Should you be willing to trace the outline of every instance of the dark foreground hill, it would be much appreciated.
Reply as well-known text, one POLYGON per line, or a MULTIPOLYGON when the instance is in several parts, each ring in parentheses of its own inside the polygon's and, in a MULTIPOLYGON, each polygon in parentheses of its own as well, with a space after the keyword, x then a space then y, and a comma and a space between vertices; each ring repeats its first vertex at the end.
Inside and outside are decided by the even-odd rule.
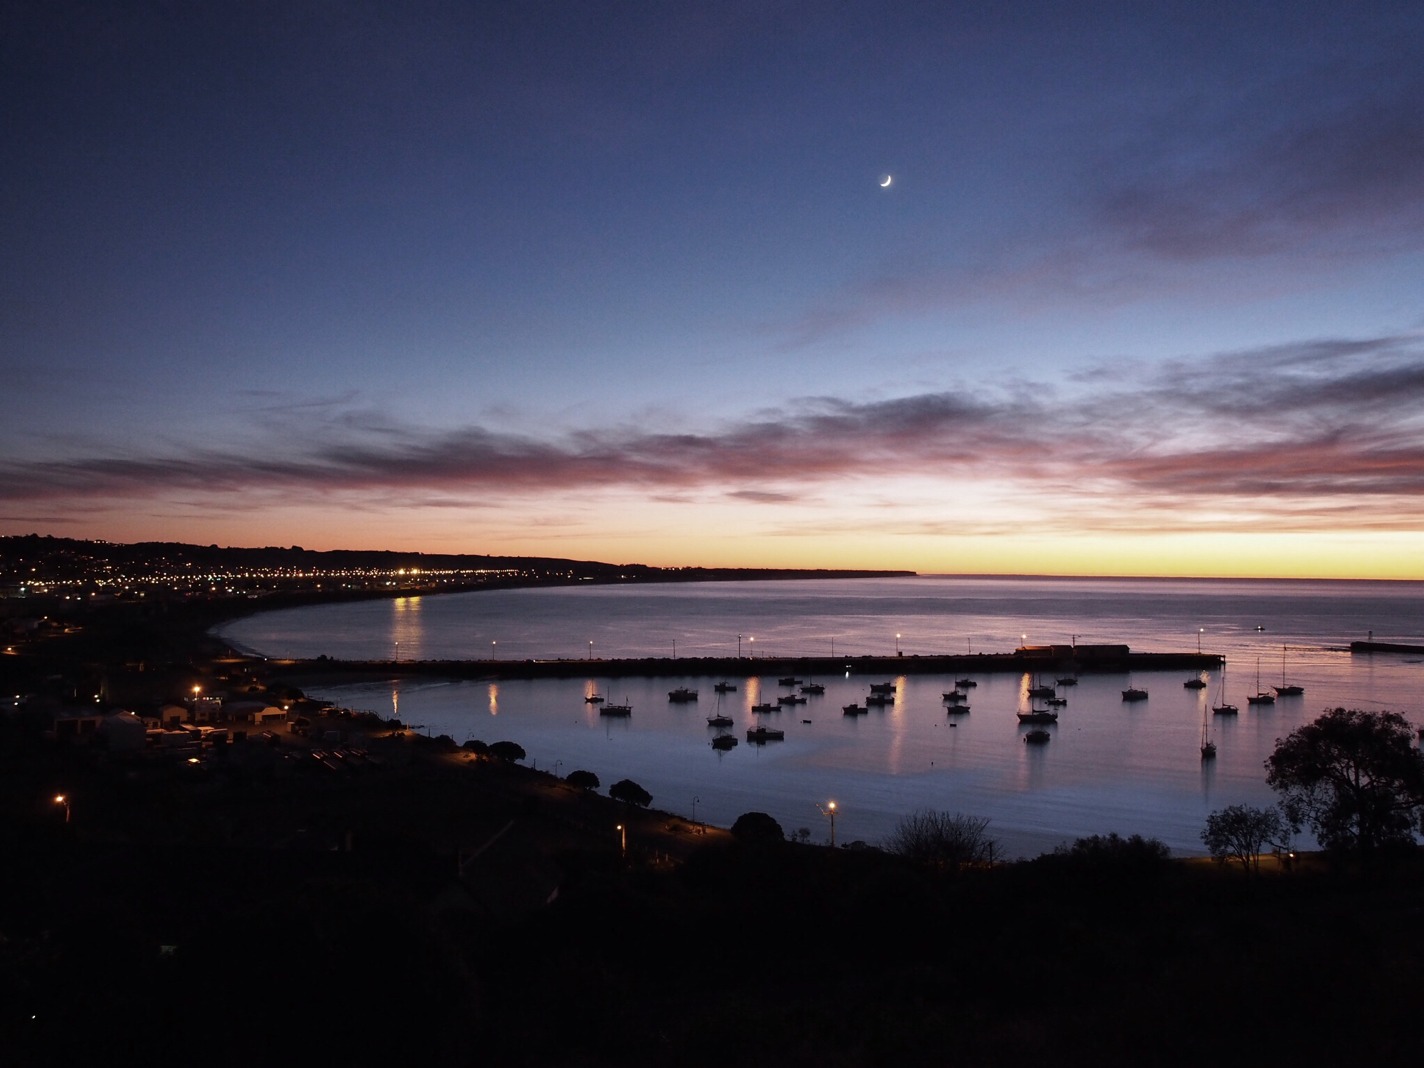
POLYGON ((620 805, 524 768, 486 760, 403 733, 366 750, 381 762, 341 773, 318 768, 297 741, 228 755, 233 764, 197 775, 101 765, 79 780, 72 824, 39 786, 75 771, 57 757, 44 767, 7 765, 6 879, 0 882, 0 1039, 8 1064, 242 1065, 307 1061, 347 1065, 975 1065, 1283 1063, 1415 1064, 1417 983, 1424 977, 1424 884, 1414 855, 1368 878, 1323 867, 1258 875, 1168 859, 1128 844, 983 869, 934 872, 883 852, 698 835, 684 820, 620 805), (615 825, 630 827, 626 855, 615 825), (28 808, 14 796, 27 781, 28 808))

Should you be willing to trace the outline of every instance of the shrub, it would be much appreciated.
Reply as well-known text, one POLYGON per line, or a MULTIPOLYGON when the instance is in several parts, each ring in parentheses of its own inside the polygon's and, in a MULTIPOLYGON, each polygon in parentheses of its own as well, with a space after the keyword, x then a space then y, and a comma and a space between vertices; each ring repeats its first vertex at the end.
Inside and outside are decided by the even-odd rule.
POLYGON ((500 760, 513 763, 525 759, 527 755, 523 747, 512 741, 498 741, 487 747, 490 755, 500 760))
POLYGON ((784 842, 784 832, 778 822, 765 812, 754 811, 741 814, 733 824, 730 833, 739 841, 746 843, 784 842))
POLYGON ((989 820, 943 811, 922 810, 900 820, 886 843, 887 850, 929 867, 953 871, 967 865, 991 861, 997 843, 985 833, 989 820))
POLYGON ((645 808, 651 804, 652 796, 638 784, 628 779, 623 779, 611 786, 609 790, 609 796, 614 799, 645 808))

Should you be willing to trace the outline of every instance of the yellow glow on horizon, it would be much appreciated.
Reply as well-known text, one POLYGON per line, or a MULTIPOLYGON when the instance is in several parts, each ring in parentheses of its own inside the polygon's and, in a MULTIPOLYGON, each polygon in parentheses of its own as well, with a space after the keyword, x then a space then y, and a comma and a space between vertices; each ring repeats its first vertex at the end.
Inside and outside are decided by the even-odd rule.
POLYGON ((594 493, 557 507, 547 498, 501 502, 503 506, 462 509, 371 511, 354 530, 337 509, 284 508, 235 514, 232 519, 151 515, 100 515, 65 532, 68 536, 124 542, 171 541, 238 546, 297 544, 316 550, 345 549, 552 557, 657 566, 902 570, 928 574, 1046 574, 1071 576, 1297 578, 1424 580, 1424 531, 1362 528, 1315 532, 1273 530, 1258 520, 1249 530, 1186 533, 1074 530, 1064 513, 1029 512, 1021 501, 996 501, 970 493, 932 511, 923 500, 894 499, 887 483, 886 502, 857 498, 757 503, 728 499, 645 501, 612 492, 594 493))

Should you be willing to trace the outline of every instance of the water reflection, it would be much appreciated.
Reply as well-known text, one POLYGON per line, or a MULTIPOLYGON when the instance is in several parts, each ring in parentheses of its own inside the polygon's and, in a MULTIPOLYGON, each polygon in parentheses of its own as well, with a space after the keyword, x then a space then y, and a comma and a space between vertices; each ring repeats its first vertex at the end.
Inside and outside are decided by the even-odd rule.
POLYGON ((423 619, 424 597, 396 597, 391 603, 391 622, 390 631, 393 644, 394 660, 420 660, 425 658, 425 629, 423 619))

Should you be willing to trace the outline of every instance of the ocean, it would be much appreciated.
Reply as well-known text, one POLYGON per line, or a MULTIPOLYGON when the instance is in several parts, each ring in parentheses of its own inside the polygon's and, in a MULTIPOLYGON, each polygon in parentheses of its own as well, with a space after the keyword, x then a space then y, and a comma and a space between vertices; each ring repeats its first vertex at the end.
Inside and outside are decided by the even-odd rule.
POLYGON ((567 659, 587 661, 587 676, 574 679, 443 681, 426 678, 330 687, 312 695, 420 725, 423 734, 520 743, 533 766, 563 775, 578 768, 595 772, 604 787, 628 777, 650 791, 658 808, 725 827, 744 811, 767 811, 789 835, 805 829, 816 842, 830 837, 822 806, 835 799, 837 843, 883 843, 901 818, 923 808, 981 816, 1005 857, 1032 857, 1078 837, 1112 832, 1160 838, 1178 855, 1202 855, 1200 831, 1209 812, 1235 803, 1272 804, 1263 764, 1277 740, 1330 707, 1396 711, 1424 725, 1424 654, 1350 654, 1349 642, 1370 639, 1424 646, 1424 582, 925 577, 533 588, 321 605, 259 614, 219 628, 226 641, 264 656, 352 659, 567 659), (1015 713, 1029 705, 1029 675, 974 673, 965 712, 952 712, 943 697, 954 679, 910 673, 871 678, 849 670, 815 680, 826 692, 775 713, 753 713, 750 707, 793 691, 756 669, 762 657, 1008 653, 1019 645, 1128 644, 1135 652, 1220 652, 1226 668, 1203 673, 1204 689, 1187 689, 1182 670, 1091 675, 1057 691, 1067 701, 1046 745, 1027 745, 1015 713), (671 671, 657 678, 610 678, 598 671, 600 658, 667 657, 671 671), (743 671, 724 679, 677 673, 675 659, 739 656, 743 671), (894 704, 845 717, 843 705, 864 702, 870 683, 893 683, 894 704), (716 711, 733 717, 738 746, 714 751, 706 719, 716 711), (1268 706, 1248 706, 1246 696, 1286 680, 1306 691, 1268 706), (583 698, 592 692, 633 707, 627 719, 605 717, 583 698), (751 745, 744 732, 759 721, 785 731, 785 740, 751 745), (1219 747, 1215 761, 1199 757, 1203 724, 1219 747), (683 686, 699 691, 693 703, 670 703, 667 692, 683 686), (1124 703, 1120 692, 1129 685, 1148 690, 1148 700, 1124 703), (1211 715, 1223 696, 1241 709, 1235 717, 1211 715), (737 690, 718 696, 712 686, 725 680, 737 690))

